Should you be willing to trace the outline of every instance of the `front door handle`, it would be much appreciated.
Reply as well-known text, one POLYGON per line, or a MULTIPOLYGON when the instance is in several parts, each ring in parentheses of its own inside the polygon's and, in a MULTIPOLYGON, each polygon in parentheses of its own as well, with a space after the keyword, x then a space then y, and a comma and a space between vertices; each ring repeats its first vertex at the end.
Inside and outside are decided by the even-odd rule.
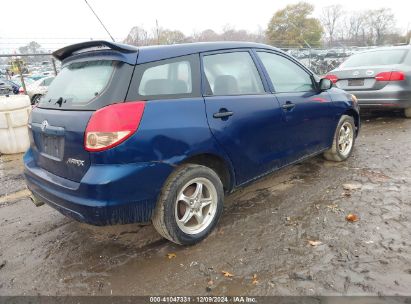
POLYGON ((226 118, 233 115, 234 113, 231 111, 224 110, 220 110, 220 112, 214 113, 213 116, 215 118, 219 118, 221 119, 226 118))
POLYGON ((292 110, 296 105, 294 103, 287 101, 283 106, 282 104, 282 108, 287 111, 292 110))

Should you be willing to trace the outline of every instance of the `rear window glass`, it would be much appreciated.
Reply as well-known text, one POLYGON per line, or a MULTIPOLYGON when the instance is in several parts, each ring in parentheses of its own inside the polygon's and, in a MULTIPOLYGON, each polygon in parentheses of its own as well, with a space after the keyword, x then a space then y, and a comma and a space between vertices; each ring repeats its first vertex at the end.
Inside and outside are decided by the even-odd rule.
POLYGON ((167 63, 147 68, 144 72, 141 79, 138 91, 139 95, 143 96, 162 95, 185 94, 192 93, 192 83, 190 61, 179 61, 177 62, 167 63))
POLYGON ((110 80, 113 74, 114 69, 117 64, 116 61, 102 60, 100 61, 74 62, 64 67, 58 75, 52 82, 48 89, 48 93, 41 100, 39 106, 42 107, 46 107, 50 104, 61 103, 63 104, 68 103, 71 107, 84 106, 90 103, 95 99, 102 95, 110 80))
POLYGON ((346 68, 350 67, 371 66, 387 65, 400 64, 403 60, 406 54, 407 50, 401 49, 396 50, 387 50, 373 51, 356 54, 348 58, 341 66, 342 67, 346 68))

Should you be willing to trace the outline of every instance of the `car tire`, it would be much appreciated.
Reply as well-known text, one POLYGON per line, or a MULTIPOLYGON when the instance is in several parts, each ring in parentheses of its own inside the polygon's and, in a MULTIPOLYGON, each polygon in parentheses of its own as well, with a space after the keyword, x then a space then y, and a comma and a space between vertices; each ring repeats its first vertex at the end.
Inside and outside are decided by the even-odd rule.
POLYGON ((191 245, 201 241, 212 231, 217 224, 223 210, 224 192, 222 183, 218 175, 211 169, 202 165, 190 164, 184 164, 176 169, 168 178, 163 187, 152 218, 153 225, 160 234, 167 239, 175 243, 183 245, 191 245))
POLYGON ((408 108, 404 109, 404 116, 407 118, 411 118, 411 108, 408 108))
POLYGON ((340 119, 338 124, 333 138, 333 142, 332 147, 323 154, 324 158, 328 160, 333 161, 339 162, 344 161, 350 157, 353 151, 354 145, 355 144, 356 130, 355 123, 353 117, 347 115, 343 115, 340 119))

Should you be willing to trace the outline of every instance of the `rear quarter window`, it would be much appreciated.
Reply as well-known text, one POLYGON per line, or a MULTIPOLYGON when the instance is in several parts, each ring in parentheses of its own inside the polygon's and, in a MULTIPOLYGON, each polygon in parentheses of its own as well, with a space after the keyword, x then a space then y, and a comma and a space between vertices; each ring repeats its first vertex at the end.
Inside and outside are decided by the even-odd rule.
POLYGON ((143 74, 139 86, 138 93, 143 96, 159 95, 182 94, 188 94, 192 93, 192 82, 191 67, 189 61, 179 61, 177 62, 167 63, 152 67, 146 69, 143 74))
POLYGON ((177 98, 200 97, 199 54, 192 55, 146 63, 137 65, 131 85, 128 99, 139 100, 174 99, 177 98))

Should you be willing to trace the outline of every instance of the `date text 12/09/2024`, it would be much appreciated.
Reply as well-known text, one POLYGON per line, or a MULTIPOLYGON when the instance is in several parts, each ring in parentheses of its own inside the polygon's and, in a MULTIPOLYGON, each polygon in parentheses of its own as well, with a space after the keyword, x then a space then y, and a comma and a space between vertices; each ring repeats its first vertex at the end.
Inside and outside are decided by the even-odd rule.
POLYGON ((186 296, 163 296, 161 297, 150 297, 149 300, 150 303, 257 303, 257 299, 255 297, 239 296, 228 297, 224 296, 196 296, 192 297, 186 296))

